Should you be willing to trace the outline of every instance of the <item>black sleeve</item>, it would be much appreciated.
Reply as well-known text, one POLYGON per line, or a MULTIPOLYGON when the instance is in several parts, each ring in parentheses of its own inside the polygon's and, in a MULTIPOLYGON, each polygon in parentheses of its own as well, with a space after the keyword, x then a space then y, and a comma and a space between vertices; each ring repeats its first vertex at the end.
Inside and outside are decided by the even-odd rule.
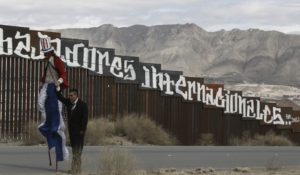
POLYGON ((64 105, 68 106, 69 104, 69 99, 65 98, 60 92, 56 91, 56 93, 58 100, 62 102, 64 105))
POLYGON ((84 131, 85 132, 87 127, 88 119, 88 110, 87 105, 86 103, 82 103, 82 114, 81 123, 82 121, 81 126, 81 131, 84 131))

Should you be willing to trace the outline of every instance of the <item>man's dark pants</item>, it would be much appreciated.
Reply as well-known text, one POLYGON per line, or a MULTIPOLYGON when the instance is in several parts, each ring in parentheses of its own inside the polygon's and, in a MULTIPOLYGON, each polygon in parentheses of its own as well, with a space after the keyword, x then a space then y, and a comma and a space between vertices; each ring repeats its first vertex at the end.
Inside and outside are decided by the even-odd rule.
POLYGON ((75 173, 81 173, 81 156, 83 148, 84 138, 84 134, 76 133, 70 133, 70 139, 72 150, 73 157, 72 158, 71 171, 75 173))

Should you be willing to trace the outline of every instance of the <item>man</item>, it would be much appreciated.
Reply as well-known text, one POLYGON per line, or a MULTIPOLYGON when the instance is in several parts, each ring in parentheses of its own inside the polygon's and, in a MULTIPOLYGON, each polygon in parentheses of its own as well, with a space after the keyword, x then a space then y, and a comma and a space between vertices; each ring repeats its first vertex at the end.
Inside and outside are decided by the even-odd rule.
POLYGON ((64 89, 68 87, 68 83, 66 77, 66 71, 63 63, 59 57, 55 53, 53 48, 50 43, 50 38, 41 38, 40 41, 41 50, 44 54, 45 68, 41 80, 41 84, 39 92, 38 101, 38 106, 40 111, 42 115, 42 122, 38 128, 42 135, 46 137, 49 151, 50 164, 51 166, 50 149, 55 147, 56 157, 56 166, 58 161, 62 161, 67 159, 69 154, 66 146, 64 130, 65 128, 62 115, 62 104, 58 101, 56 93, 56 89, 64 89))
POLYGON ((78 98, 78 90, 76 89, 70 89, 68 99, 64 97, 63 97, 61 93, 57 91, 57 96, 60 101, 67 107, 67 114, 68 128, 70 140, 70 142, 72 149, 73 156, 72 161, 70 173, 77 174, 77 173, 81 173, 81 156, 84 142, 84 138, 87 126, 88 120, 88 111, 86 103, 82 101, 82 100, 78 98))

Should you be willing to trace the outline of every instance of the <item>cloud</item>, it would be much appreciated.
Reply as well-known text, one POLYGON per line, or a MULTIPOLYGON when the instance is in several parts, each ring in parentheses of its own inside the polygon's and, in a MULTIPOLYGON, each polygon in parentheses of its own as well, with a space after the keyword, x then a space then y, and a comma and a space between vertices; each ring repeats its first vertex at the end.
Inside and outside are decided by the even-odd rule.
POLYGON ((239 28, 243 29, 252 28, 258 28, 270 30, 278 30, 284 32, 300 31, 300 23, 298 19, 300 15, 300 2, 293 0, 249 0, 247 1, 233 0, 213 1, 209 0, 155 0, 148 1, 144 0, 111 0, 107 1, 91 0, 68 0, 60 1, 56 0, 48 1, 26 0, 10 0, 1 3, 2 8, 0 12, 0 24, 24 26, 39 29, 58 28, 81 27, 92 27, 99 26, 103 24, 112 24, 119 27, 137 24, 149 25, 182 23, 194 23, 207 30, 211 31, 224 29, 229 30, 233 28, 239 28))

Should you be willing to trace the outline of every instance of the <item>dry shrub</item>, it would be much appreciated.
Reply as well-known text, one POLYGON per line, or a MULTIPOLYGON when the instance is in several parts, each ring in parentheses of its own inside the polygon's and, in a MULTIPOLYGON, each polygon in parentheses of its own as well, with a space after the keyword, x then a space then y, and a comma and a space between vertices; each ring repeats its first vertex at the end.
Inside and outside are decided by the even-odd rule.
POLYGON ((201 133, 200 139, 197 141, 197 145, 208 146, 215 145, 214 136, 212 133, 204 133, 202 135, 201 133))
POLYGON ((113 136, 114 134, 114 123, 105 118, 97 118, 99 119, 95 119, 89 120, 85 137, 85 143, 88 145, 94 145, 107 144, 107 138, 109 138, 113 136))
POLYGON ((139 116, 135 114, 131 114, 131 115, 121 118, 119 118, 116 122, 115 126, 116 132, 118 135, 125 136, 130 140, 135 143, 142 144, 166 145, 171 145, 176 143, 175 139, 169 135, 166 131, 163 130, 161 126, 156 125, 156 123, 149 118, 143 115, 139 116))
POLYGON ((245 146, 248 144, 249 140, 253 140, 252 139, 250 131, 246 130, 245 132, 244 130, 241 137, 231 137, 229 141, 230 146, 231 145, 238 146, 246 145, 245 146))
POLYGON ((25 136, 22 140, 24 145, 35 145, 45 143, 45 139, 42 135, 38 129, 38 124, 35 122, 29 122, 28 125, 27 131, 25 132, 25 136))
POLYGON ((276 135, 274 132, 270 131, 272 132, 268 132, 264 135, 255 135, 254 138, 254 144, 258 144, 256 143, 266 146, 292 146, 294 145, 293 142, 286 137, 282 135, 276 135))
POLYGON ((241 139, 237 138, 234 138, 230 140, 230 144, 232 145, 251 146, 292 146, 294 145, 292 141, 291 141, 286 137, 282 135, 277 135, 272 131, 270 131, 265 134, 266 135, 261 135, 257 134, 253 137, 245 137, 243 133, 243 137, 241 139))
POLYGON ((229 145, 234 146, 242 146, 243 144, 242 145, 243 142, 240 138, 236 137, 231 137, 229 140, 229 145))
POLYGON ((126 151, 118 148, 113 149, 111 148, 107 148, 104 153, 101 157, 100 166, 99 165, 100 170, 99 171, 101 175, 130 175, 134 173, 135 168, 135 164, 136 162, 134 157, 126 151))

